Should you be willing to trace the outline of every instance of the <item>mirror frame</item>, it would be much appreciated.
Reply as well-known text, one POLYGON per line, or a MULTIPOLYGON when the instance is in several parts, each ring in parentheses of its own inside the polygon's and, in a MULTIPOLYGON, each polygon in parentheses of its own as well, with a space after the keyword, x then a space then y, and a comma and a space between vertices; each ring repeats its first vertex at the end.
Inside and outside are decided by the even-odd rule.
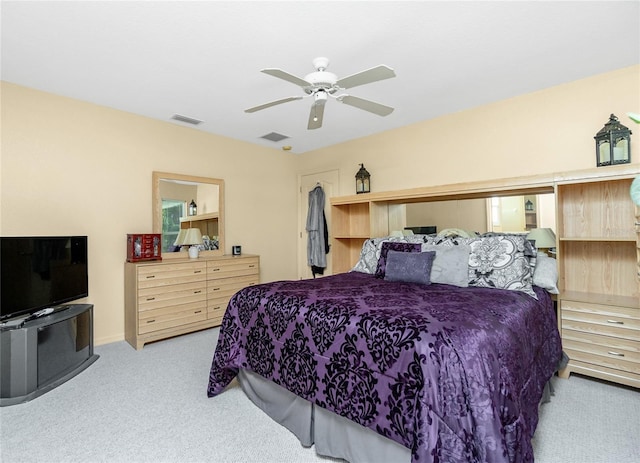
MULTIPOLYGON (((219 250, 200 251, 200 257, 215 256, 225 255, 225 231, 224 208, 225 203, 224 180, 220 179, 172 173, 153 171, 152 182, 152 203, 153 225, 153 233, 162 233, 162 200, 160 192, 160 180, 175 180, 196 183, 200 183, 217 185, 219 190, 218 232, 219 250)), ((161 254, 163 259, 185 258, 184 253, 173 252, 161 254)))

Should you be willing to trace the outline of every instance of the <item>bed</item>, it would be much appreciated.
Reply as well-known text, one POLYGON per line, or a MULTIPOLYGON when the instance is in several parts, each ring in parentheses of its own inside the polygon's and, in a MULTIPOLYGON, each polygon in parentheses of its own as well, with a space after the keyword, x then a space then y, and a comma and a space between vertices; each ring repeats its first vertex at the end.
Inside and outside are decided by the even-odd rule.
POLYGON ((535 254, 527 253, 526 239, 515 237, 484 236, 475 238, 449 238, 444 242, 425 237, 404 237, 400 243, 388 238, 365 242, 359 262, 351 272, 311 280, 274 282, 248 287, 233 295, 223 319, 209 377, 208 396, 217 396, 237 377, 248 396, 276 421, 290 429, 305 446, 315 445, 317 453, 353 461, 475 462, 533 462, 531 440, 537 424, 539 403, 561 357, 561 345, 552 301, 548 290, 534 284, 535 254), (466 278, 457 281, 446 269, 457 268, 450 252, 462 250, 466 278), (423 278, 426 270, 430 281, 413 281, 416 267, 423 278))

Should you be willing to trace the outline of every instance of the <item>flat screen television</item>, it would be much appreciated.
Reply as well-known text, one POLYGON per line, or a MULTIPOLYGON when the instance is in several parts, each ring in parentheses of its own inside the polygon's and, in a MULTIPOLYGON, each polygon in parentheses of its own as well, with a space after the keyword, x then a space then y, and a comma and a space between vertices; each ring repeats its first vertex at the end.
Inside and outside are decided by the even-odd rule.
POLYGON ((87 241, 87 236, 50 236, 48 237, 0 237, 0 320, 7 319, 30 314, 45 308, 54 308, 62 304, 88 296, 87 241))

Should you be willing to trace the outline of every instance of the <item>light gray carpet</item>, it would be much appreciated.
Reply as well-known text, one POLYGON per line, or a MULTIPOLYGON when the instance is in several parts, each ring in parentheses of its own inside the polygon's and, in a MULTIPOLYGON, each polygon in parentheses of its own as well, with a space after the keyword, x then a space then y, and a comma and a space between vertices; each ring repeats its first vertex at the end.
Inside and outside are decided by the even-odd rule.
MULTIPOLYGON (((266 462, 283 463, 330 462, 334 460, 317 456, 313 448, 303 448, 290 432, 276 424, 249 401, 236 383, 218 397, 209 399, 206 395, 207 377, 219 330, 212 329, 148 345, 142 351, 136 351, 123 341, 97 347, 96 352, 102 357, 85 371, 61 386, 28 403, 0 408, 0 460, 5 463, 22 462, 218 462, 266 462)), ((536 463, 628 463, 640 461, 640 391, 574 376, 568 380, 555 379, 556 394, 551 403, 542 406, 539 426, 534 441, 536 463)))

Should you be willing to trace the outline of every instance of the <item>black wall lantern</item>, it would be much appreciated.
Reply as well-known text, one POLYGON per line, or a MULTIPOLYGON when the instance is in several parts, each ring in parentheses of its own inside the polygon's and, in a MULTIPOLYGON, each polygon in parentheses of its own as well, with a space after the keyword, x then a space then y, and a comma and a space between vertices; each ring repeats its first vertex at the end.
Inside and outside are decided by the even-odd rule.
POLYGON ((193 198, 188 207, 188 214, 189 216, 193 216, 197 215, 197 206, 193 198))
POLYGON ((365 169, 363 164, 360 164, 361 167, 355 176, 356 182, 356 194, 365 193, 370 193, 370 176, 369 172, 365 169))
POLYGON ((532 201, 528 199, 527 199, 525 203, 525 211, 528 212, 533 212, 534 210, 534 205, 532 201))
POLYGON ((630 163, 631 158, 630 151, 630 136, 632 132, 626 127, 620 123, 615 115, 611 114, 609 120, 599 132, 595 135, 597 167, 619 164, 630 163))

